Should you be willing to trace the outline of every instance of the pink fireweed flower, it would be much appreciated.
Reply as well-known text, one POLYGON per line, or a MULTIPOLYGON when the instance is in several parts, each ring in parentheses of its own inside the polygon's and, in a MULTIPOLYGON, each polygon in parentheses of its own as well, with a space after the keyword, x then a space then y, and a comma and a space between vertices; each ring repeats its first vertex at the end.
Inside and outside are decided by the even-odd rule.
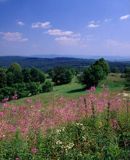
POLYGON ((96 91, 96 87, 94 86, 93 86, 88 89, 87 90, 87 91, 92 92, 96 91))
POLYGON ((18 98, 17 94, 16 94, 10 98, 13 100, 17 100, 18 98))
POLYGON ((32 99, 26 99, 27 104, 28 103, 32 103, 32 99))
POLYGON ((5 103, 9 101, 9 98, 4 98, 2 101, 2 103, 5 103))
POLYGON ((5 112, 0 112, 0 117, 3 117, 4 113, 5 112))
POLYGON ((31 150, 32 153, 35 154, 36 154, 38 150, 37 149, 36 147, 33 147, 31 150))

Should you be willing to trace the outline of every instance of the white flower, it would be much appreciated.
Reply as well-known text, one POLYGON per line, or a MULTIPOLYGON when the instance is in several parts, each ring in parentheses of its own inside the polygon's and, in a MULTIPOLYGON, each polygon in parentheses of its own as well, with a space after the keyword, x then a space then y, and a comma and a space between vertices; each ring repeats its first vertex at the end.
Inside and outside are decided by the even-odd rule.
POLYGON ((67 148, 68 150, 72 148, 73 148, 74 144, 75 143, 70 143, 66 146, 66 150, 67 148))
POLYGON ((123 93, 124 98, 125 97, 129 97, 129 94, 127 93, 123 93))
POLYGON ((58 145, 61 145, 62 143, 63 142, 59 140, 55 143, 58 145))

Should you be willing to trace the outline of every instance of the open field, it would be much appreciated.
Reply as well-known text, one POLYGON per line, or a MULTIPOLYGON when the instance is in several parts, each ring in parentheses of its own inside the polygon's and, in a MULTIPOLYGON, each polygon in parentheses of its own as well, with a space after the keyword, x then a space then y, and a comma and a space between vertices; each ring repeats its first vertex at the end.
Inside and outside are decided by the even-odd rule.
MULTIPOLYGON (((82 85, 79 83, 78 83, 76 78, 74 78, 72 82, 69 84, 57 86, 54 86, 54 88, 52 92, 47 93, 39 94, 35 96, 29 97, 34 101, 40 100, 44 105, 45 105, 49 103, 53 103, 57 98, 62 97, 66 97, 72 99, 74 99, 87 94, 87 92, 83 85, 82 85)), ((110 92, 122 92, 124 87, 124 79, 123 77, 122 79, 120 74, 115 74, 111 73, 107 78, 107 79, 102 81, 97 88, 96 92, 99 93, 101 92, 103 88, 103 84, 109 88, 110 92)), ((26 99, 28 99, 29 98, 24 98, 16 101, 12 101, 9 103, 22 104, 23 104, 26 99)))
MULTIPOLYGON (((5 103, 1 109, 0 114, 1 117, 0 122, 0 126, 3 126, 0 129, 0 160, 8 160, 6 159, 14 160, 61 160, 87 160, 85 159, 92 160, 116 160, 120 159, 125 160, 130 160, 130 108, 129 110, 130 104, 128 100, 128 94, 123 94, 117 95, 117 85, 113 84, 109 91, 107 90, 103 90, 99 87, 97 91, 81 92, 81 93, 86 95, 82 97, 80 93, 74 99, 74 93, 69 93, 65 94, 62 87, 62 90, 54 90, 50 95, 46 93, 46 97, 42 95, 38 96, 31 97, 30 99, 22 99, 17 101, 13 104, 5 103), (55 92, 62 93, 62 98, 57 99, 53 99, 52 93, 53 95, 55 92), (44 97, 42 103, 36 100, 44 97), (53 105, 49 104, 50 101, 55 101, 53 105), (46 102, 47 109, 44 105, 44 102, 46 102), (71 97, 69 101, 69 94, 71 94, 71 97), (33 99, 35 103, 30 100, 33 99), (15 103, 20 103, 20 107, 18 104, 15 103), (49 101, 45 101, 48 98, 49 101), (26 105, 24 103, 26 100, 26 105)), ((120 85, 120 90, 118 90, 118 93, 122 91, 122 87, 119 75, 116 75, 120 85)), ((112 80, 111 74, 108 78, 112 80)), ((66 85, 64 87, 66 90, 66 85)))

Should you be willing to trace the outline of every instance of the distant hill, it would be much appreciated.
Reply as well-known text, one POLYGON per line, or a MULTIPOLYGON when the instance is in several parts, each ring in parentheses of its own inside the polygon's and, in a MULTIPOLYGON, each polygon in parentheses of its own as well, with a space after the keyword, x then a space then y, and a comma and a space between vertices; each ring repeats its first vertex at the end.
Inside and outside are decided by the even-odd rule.
MULTIPOLYGON (((1 56, 0 59, 0 66, 3 67, 9 67, 9 65, 15 62, 19 63, 22 67, 36 67, 41 69, 45 71, 54 67, 59 66, 71 67, 75 68, 82 69, 87 66, 88 66, 93 63, 94 63, 95 59, 89 59, 71 58, 62 57, 52 58, 41 58, 27 57, 9 56, 1 56)), ((125 61, 113 62, 109 61, 109 62, 111 69, 118 67, 122 72, 126 66, 129 66, 130 68, 130 61, 125 61)))

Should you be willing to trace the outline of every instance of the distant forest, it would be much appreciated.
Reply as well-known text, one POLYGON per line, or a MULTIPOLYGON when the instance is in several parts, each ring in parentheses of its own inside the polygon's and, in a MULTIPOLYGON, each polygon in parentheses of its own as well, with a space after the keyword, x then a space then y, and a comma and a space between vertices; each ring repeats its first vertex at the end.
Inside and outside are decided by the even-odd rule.
MULTIPOLYGON (((48 71, 48 70, 58 66, 67 67, 71 67, 76 69, 82 71, 85 67, 90 65, 96 61, 95 59, 89 59, 71 58, 62 57, 60 58, 34 58, 26 57, 8 56, 3 56, 1 57, 0 58, 0 67, 9 67, 11 64, 16 62, 20 64, 23 68, 28 67, 30 68, 35 67, 43 70, 44 71, 48 71)), ((122 61, 116 62, 118 61, 112 62, 114 61, 108 61, 108 62, 110 66, 111 72, 124 72, 124 71, 126 67, 130 67, 130 60, 128 61, 122 61)))

